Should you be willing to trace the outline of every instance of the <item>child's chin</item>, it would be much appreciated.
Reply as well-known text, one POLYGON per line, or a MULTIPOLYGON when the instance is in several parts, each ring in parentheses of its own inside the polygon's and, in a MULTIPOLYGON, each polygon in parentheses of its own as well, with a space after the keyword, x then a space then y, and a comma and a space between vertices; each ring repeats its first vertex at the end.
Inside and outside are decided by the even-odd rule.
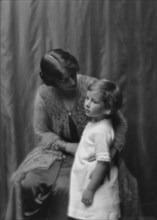
POLYGON ((86 116, 91 117, 90 114, 86 113, 86 116))

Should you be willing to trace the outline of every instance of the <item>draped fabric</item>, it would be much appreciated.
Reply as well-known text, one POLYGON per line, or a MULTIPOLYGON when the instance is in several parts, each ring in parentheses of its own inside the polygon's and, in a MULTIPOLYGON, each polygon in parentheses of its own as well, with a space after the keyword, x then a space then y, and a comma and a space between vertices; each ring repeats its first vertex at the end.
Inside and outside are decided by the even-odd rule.
POLYGON ((153 0, 146 1, 142 0, 120 0, 116 1, 102 0, 50 0, 44 1, 26 0, 1 0, 1 21, 0 25, 1 45, 1 122, 0 171, 0 208, 2 219, 5 210, 10 188, 10 179, 11 175, 17 168, 27 154, 35 145, 35 141, 32 123, 33 121, 33 106, 36 90, 40 83, 39 74, 41 57, 45 52, 55 48, 62 48, 72 53, 79 61, 82 74, 91 75, 100 78, 105 78, 113 80, 120 85, 125 96, 123 112, 128 122, 128 131, 126 139, 125 154, 125 160, 130 170, 136 177, 138 181, 141 202, 142 206, 143 216, 157 216, 157 176, 156 172, 157 160, 157 137, 156 133, 157 127, 157 104, 156 100, 157 84, 157 62, 155 61, 157 56, 157 2, 153 0))

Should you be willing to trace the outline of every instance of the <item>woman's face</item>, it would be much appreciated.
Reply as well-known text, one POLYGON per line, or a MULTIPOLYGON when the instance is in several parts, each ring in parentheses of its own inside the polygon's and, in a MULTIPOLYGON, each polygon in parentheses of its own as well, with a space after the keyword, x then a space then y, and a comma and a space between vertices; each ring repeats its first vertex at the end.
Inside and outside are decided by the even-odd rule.
POLYGON ((57 90, 58 88, 61 92, 70 93, 75 91, 77 87, 77 74, 75 73, 65 73, 62 78, 63 79, 56 80, 55 83, 57 87, 57 90))

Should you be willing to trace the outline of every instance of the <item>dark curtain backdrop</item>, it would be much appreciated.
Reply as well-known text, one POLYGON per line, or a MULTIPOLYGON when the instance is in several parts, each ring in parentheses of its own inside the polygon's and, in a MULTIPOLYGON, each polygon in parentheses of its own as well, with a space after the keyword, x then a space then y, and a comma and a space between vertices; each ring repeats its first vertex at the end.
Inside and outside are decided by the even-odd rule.
POLYGON ((157 1, 153 0, 61 0, 1 0, 1 19, 0 23, 1 45, 1 135, 0 162, 0 204, 1 214, 5 211, 10 185, 10 179, 11 175, 17 168, 29 151, 34 148, 35 142, 32 125, 34 96, 37 88, 40 84, 39 74, 39 63, 42 55, 47 51, 53 48, 62 48, 74 54, 80 63, 82 74, 111 79, 120 84, 125 97, 125 103, 123 111, 128 123, 128 130, 125 149, 125 159, 129 169, 136 177, 138 181, 140 195, 144 216, 157 216, 157 174, 156 170, 157 164, 157 100, 156 96, 157 92, 157 1))

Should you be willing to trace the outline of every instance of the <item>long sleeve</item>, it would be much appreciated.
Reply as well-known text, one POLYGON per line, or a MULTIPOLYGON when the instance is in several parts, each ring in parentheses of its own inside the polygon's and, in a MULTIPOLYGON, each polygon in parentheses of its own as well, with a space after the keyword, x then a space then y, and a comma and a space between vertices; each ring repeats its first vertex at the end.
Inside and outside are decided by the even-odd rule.
POLYGON ((36 96, 34 108, 34 117, 33 121, 35 134, 38 140, 42 142, 43 143, 43 147, 46 148, 52 147, 52 148, 56 145, 60 138, 60 137, 51 130, 50 129, 50 123, 52 123, 52 121, 46 109, 46 107, 44 101, 38 92, 36 96))
POLYGON ((126 120, 123 115, 119 110, 118 112, 114 117, 112 121, 115 133, 115 137, 113 145, 114 149, 115 147, 119 152, 123 149, 125 142, 125 138, 127 130, 127 124, 126 120))
POLYGON ((36 135, 38 140, 37 147, 34 148, 26 157, 17 170, 12 176, 12 181, 17 182, 21 180, 25 177, 25 174, 31 170, 38 168, 48 168, 53 164, 55 160, 61 156, 61 152, 59 151, 54 151, 53 147, 59 144, 57 143, 61 140, 60 138, 56 133, 52 131, 52 124, 50 128, 50 124, 52 120, 48 113, 46 109, 45 103, 40 94, 38 90, 36 97, 34 108, 34 119, 33 119, 35 135, 36 135))

